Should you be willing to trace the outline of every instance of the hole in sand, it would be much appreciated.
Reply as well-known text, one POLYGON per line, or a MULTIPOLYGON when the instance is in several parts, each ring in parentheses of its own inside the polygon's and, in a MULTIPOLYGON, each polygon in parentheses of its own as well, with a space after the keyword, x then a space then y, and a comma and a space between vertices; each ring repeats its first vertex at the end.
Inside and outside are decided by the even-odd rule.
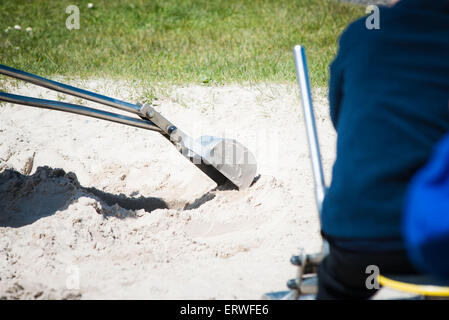
MULTIPOLYGON (((157 209, 165 209, 188 210, 196 209, 215 198, 215 191, 229 190, 228 186, 217 187, 191 202, 174 200, 167 201, 156 197, 130 197, 123 194, 113 194, 91 187, 84 187, 80 185, 75 173, 71 172, 66 173, 63 169, 56 169, 45 166, 39 167, 33 175, 25 175, 13 169, 8 169, 0 173, 0 227, 21 227, 32 223, 41 218, 46 217, 66 209, 80 197, 90 197, 108 206, 116 205, 127 210, 139 210, 144 209, 147 213, 157 209)), ((121 218, 135 217, 132 215, 126 215, 121 218)))
POLYGON ((30 224, 41 218, 52 215, 58 211, 64 210, 80 197, 90 197, 109 206, 117 205, 124 209, 135 210, 143 209, 148 212, 158 209, 165 209, 171 207, 162 199, 154 197, 141 197, 137 198, 129 197, 123 194, 118 195, 109 193, 93 188, 88 188, 81 186, 75 174, 71 172, 67 173, 61 169, 56 169, 45 166, 46 167, 38 167, 36 171, 33 175, 24 175, 17 171, 12 169, 8 169, 0 173, 0 227, 19 227, 30 224))

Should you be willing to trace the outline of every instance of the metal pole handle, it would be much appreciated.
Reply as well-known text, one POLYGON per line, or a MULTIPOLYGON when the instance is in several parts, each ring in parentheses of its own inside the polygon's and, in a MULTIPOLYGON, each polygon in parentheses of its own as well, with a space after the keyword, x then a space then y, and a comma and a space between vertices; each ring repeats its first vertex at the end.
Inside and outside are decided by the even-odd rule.
POLYGON ((57 110, 91 117, 128 125, 149 130, 161 132, 161 129, 154 125, 151 121, 147 120, 130 117, 109 112, 73 104, 56 101, 23 96, 2 92, 0 92, 0 101, 42 108, 53 110, 57 110))
POLYGON ((321 221, 322 204, 326 190, 322 164, 318 139, 314 115, 312 98, 305 50, 303 46, 296 45, 293 50, 298 84, 300 88, 300 93, 304 115, 309 148, 311 158, 315 189, 315 196, 319 214, 320 220, 321 221))
POLYGON ((60 92, 99 103, 140 115, 140 106, 92 92, 54 81, 42 77, 0 64, 0 74, 6 75, 15 78, 43 87, 60 92))

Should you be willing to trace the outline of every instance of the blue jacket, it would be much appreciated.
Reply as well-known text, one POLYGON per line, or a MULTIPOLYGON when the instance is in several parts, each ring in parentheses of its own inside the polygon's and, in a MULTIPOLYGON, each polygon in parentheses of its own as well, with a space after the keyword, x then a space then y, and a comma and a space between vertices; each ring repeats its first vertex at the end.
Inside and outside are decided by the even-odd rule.
POLYGON ((325 236, 336 239, 383 240, 402 242, 400 224, 406 188, 410 179, 429 157, 433 146, 449 129, 449 0, 402 0, 392 8, 380 8, 380 29, 367 30, 364 18, 356 21, 347 28, 340 38, 338 54, 331 66, 329 97, 331 118, 338 134, 336 159, 333 169, 332 181, 323 203, 322 229, 325 236))
POLYGON ((448 278, 449 280, 449 135, 447 135, 438 145, 435 149, 435 152, 430 161, 415 176, 410 184, 406 197, 406 202, 403 217, 403 233, 408 254, 417 267, 426 272, 448 278))

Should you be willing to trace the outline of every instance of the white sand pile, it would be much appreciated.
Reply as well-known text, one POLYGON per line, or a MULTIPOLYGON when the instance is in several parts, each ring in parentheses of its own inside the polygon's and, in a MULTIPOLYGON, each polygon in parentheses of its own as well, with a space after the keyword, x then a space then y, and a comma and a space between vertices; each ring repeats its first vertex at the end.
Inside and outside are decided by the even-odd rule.
MULTIPOLYGON (((313 186, 304 127, 295 85, 273 85, 222 86, 194 86, 160 89, 157 109, 186 132, 194 136, 206 134, 236 138, 254 153, 258 162, 260 178, 251 188, 243 191, 216 189, 216 185, 182 156, 158 133, 71 114, 3 103, 0 111, 0 298, 129 298, 258 299, 264 292, 285 290, 285 282, 296 274, 288 260, 303 247, 312 252, 320 248, 321 242, 313 195, 313 186)), ((328 177, 334 154, 335 134, 329 119, 324 91, 317 91, 315 107, 326 170, 328 177)), ((70 83, 87 89, 131 101, 141 93, 129 83, 97 80, 70 83)), ((33 85, 10 85, 9 92, 53 99, 63 99, 53 92, 33 85)), ((78 99, 68 97, 66 101, 79 103, 78 99)))

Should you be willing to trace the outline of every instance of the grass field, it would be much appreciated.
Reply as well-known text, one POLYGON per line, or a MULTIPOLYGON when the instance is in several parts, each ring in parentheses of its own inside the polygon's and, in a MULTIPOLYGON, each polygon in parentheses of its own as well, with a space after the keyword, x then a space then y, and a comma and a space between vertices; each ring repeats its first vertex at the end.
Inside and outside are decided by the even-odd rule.
POLYGON ((10 1, 0 0, 0 51, 1 63, 45 76, 56 75, 75 77, 105 77, 141 80, 154 83, 217 83, 274 81, 279 82, 290 81, 295 78, 291 49, 297 43, 307 46, 313 85, 326 86, 328 77, 328 66, 336 51, 338 36, 349 22, 364 14, 364 8, 329 0, 231 0, 221 1, 199 0, 186 0, 122 1, 118 0, 92 1, 94 8, 88 8, 88 1, 53 1, 47 0, 25 1, 10 1), (66 29, 66 6, 76 4, 80 10, 80 30, 70 30, 66 29), (18 24, 22 30, 13 29, 18 24), (30 26, 33 31, 25 31, 30 26))

